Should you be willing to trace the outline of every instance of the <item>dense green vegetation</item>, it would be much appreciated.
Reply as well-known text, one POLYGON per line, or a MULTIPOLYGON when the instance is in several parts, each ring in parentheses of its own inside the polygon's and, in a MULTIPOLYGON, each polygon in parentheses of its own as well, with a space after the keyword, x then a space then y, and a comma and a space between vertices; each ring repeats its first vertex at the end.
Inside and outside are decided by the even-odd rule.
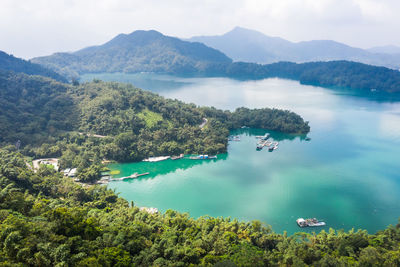
POLYGON ((38 64, 35 64, 25 60, 17 58, 2 51, 0 51, 0 70, 4 70, 25 73, 31 75, 39 75, 52 78, 58 81, 67 82, 67 79, 59 74, 38 64))
POLYGON ((61 157, 61 168, 78 167, 82 171, 94 164, 100 164, 103 159, 119 161, 137 161, 150 156, 165 155, 175 155, 180 153, 193 154, 213 154, 226 152, 229 130, 240 127, 244 125, 259 128, 282 131, 288 133, 308 133, 309 125, 299 116, 292 112, 273 109, 265 109, 251 110, 242 108, 234 112, 225 111, 188 104, 175 100, 166 99, 158 95, 136 88, 131 85, 116 83, 106 83, 99 81, 77 85, 63 84, 47 78, 18 74, 11 72, 0 72, 0 145, 14 145, 20 139, 22 153, 36 158, 49 157, 61 157), (207 118, 207 123, 201 128, 204 118, 207 118))
POLYGON ((275 77, 292 79, 300 81, 300 83, 325 87, 336 87, 352 89, 369 93, 373 90, 375 94, 379 92, 392 93, 400 93, 400 71, 390 69, 383 67, 379 67, 348 61, 331 61, 329 62, 315 62, 298 64, 289 62, 283 62, 264 65, 249 63, 233 63, 227 69, 219 74, 237 78, 246 78, 257 79, 275 77))
POLYGON ((229 64, 232 60, 219 51, 199 43, 186 42, 174 37, 165 36, 156 31, 136 31, 130 34, 120 34, 105 44, 86 48, 73 53, 57 53, 50 56, 34 58, 32 61, 43 65, 60 73, 69 77, 79 77, 82 73, 115 72, 126 72, 130 73, 139 72, 159 72, 180 74, 185 73, 195 73, 202 72, 211 66, 217 64, 229 64))
POLYGON ((181 75, 227 76, 232 78, 255 79, 274 77, 287 78, 297 80, 304 84, 316 85, 327 87, 338 87, 352 89, 358 91, 376 94, 380 92, 393 93, 400 93, 400 71, 348 61, 313 62, 299 64, 288 62, 282 62, 264 65, 252 63, 234 62, 219 51, 198 43, 193 43, 166 36, 154 31, 137 31, 127 35, 119 35, 104 45, 91 47, 72 53, 58 53, 51 56, 33 59, 33 61, 69 77, 78 77, 83 73, 116 72, 134 73, 139 72, 154 72, 181 75))
POLYGON ((188 215, 169 210, 163 214, 148 214, 119 197, 112 191, 100 186, 83 187, 44 167, 35 173, 28 168, 22 155, 0 149, 0 265, 5 266, 187 266, 191 265, 218 266, 385 266, 400 266, 400 225, 392 226, 375 234, 369 234, 362 230, 346 232, 332 230, 316 234, 300 233, 290 236, 274 233, 269 226, 263 225, 260 221, 245 222, 229 219, 205 217, 193 220, 188 215))

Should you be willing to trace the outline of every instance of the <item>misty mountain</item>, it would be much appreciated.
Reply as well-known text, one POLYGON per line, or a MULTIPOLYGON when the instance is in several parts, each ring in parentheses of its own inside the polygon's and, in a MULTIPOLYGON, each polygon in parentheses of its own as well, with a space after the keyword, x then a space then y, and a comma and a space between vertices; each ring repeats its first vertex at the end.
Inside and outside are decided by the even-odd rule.
POLYGON ((400 55, 395 56, 381 53, 372 52, 358 48, 355 48, 341 43, 329 40, 317 40, 294 43, 278 37, 270 37, 260 32, 239 27, 236 27, 231 31, 219 36, 199 36, 188 39, 189 41, 200 42, 221 51, 231 58, 235 61, 241 61, 259 63, 264 64, 282 61, 288 61, 300 63, 302 62, 344 60, 352 61, 398 69, 400 68, 400 55))
POLYGON ((32 62, 38 63, 70 77, 77 77, 81 74, 86 73, 115 72, 124 72, 128 73, 141 72, 181 73, 195 73, 200 72, 206 69, 211 65, 220 64, 228 64, 233 61, 222 53, 201 43, 196 43, 183 41, 177 38, 166 36, 154 30, 148 31, 140 31, 135 31, 130 34, 120 34, 108 42, 102 45, 89 47, 72 53, 57 53, 50 56, 40 57, 32 59, 32 62))
POLYGON ((10 71, 20 73, 24 73, 30 75, 39 75, 49 77, 62 82, 67 82, 66 78, 57 73, 38 64, 35 64, 25 60, 17 58, 2 51, 0 51, 0 70, 10 71))
POLYGON ((379 46, 368 49, 369 52, 375 53, 392 54, 400 54, 400 47, 392 45, 388 45, 386 46, 379 46))

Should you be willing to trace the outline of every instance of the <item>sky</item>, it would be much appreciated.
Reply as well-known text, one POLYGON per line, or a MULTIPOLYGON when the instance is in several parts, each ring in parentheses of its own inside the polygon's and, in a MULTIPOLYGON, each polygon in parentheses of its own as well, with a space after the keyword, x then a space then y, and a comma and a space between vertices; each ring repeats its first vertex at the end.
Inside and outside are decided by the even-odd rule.
POLYGON ((384 45, 400 45, 400 15, 400 0, 394 0, 49 0, 0 0, 0 50, 27 59, 59 52, 75 51, 85 47, 104 43, 120 33, 128 33, 138 30, 154 29, 167 35, 185 38, 200 35, 219 35, 239 26, 259 31, 270 36, 278 36, 294 42, 321 39, 331 39, 356 47, 367 48, 384 45))

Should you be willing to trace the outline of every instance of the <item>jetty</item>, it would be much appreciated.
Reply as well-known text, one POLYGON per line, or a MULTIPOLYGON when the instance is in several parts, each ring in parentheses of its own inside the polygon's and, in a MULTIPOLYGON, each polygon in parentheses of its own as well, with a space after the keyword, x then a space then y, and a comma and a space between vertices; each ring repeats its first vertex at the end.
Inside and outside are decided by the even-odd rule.
POLYGON ((172 157, 168 156, 160 156, 158 157, 152 157, 142 160, 145 162, 156 162, 166 160, 172 157))
POLYGON ((135 179, 139 177, 144 176, 149 174, 149 172, 145 172, 147 173, 143 173, 141 174, 135 173, 129 176, 118 178, 111 178, 110 176, 109 181, 120 181, 128 179, 135 179))
POLYGON ((184 158, 184 154, 180 154, 179 156, 173 156, 172 155, 171 160, 176 160, 184 158))
POLYGON ((265 147, 269 147, 273 144, 272 141, 262 140, 260 140, 257 144, 256 148, 257 150, 261 150, 265 147))
POLYGON ((216 154, 215 156, 203 155, 199 155, 197 156, 193 156, 189 157, 190 159, 195 160, 206 160, 217 159, 217 158, 216 154))

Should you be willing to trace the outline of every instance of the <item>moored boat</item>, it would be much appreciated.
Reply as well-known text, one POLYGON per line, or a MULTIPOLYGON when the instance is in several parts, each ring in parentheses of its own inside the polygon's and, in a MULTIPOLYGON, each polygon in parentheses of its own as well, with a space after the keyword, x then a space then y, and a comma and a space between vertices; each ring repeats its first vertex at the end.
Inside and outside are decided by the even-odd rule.
POLYGON ((296 221, 299 227, 316 227, 325 226, 326 224, 325 222, 317 220, 316 218, 302 219, 304 218, 298 218, 296 221))
POLYGON ((171 159, 172 160, 182 159, 184 156, 184 154, 180 154, 179 156, 172 156, 171 159))
POLYGON ((159 157, 151 157, 143 160, 143 161, 148 162, 156 162, 166 160, 170 158, 170 156, 161 156, 159 157))
POLYGON ((268 134, 267 132, 262 138, 261 136, 261 140, 267 140, 270 136, 269 132, 268 134))
POLYGON ((213 159, 217 159, 217 158, 216 154, 215 156, 203 155, 199 155, 197 156, 191 156, 190 159, 195 160, 204 160, 213 159))

